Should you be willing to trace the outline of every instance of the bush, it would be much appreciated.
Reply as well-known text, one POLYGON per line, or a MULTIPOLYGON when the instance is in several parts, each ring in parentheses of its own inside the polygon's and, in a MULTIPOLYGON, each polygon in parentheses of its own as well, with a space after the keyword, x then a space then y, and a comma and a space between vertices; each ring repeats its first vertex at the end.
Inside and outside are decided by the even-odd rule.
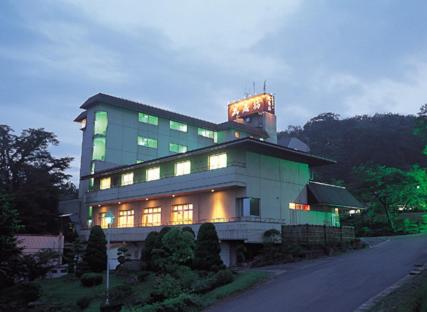
POLYGON ((0 293, 0 311, 15 310, 26 311, 27 303, 35 301, 41 296, 41 289, 40 285, 32 283, 18 283, 16 285, 2 289, 0 293))
POLYGON ((117 304, 111 303, 107 305, 104 303, 103 302, 100 306, 100 311, 103 312, 120 312, 122 308, 122 304, 117 304))
POLYGON ((155 247, 159 234, 158 232, 152 231, 147 236, 144 243, 144 248, 143 250, 142 259, 149 269, 152 267, 151 263, 152 251, 155 247))
POLYGON ((153 287, 153 291, 151 294, 150 302, 154 302, 163 301, 163 300, 176 297, 182 294, 182 289, 179 281, 174 278, 169 274, 157 277, 157 279, 153 287))
POLYGON ((190 226, 185 226, 181 229, 185 232, 186 232, 190 233, 193 237, 195 240, 196 236, 193 230, 190 226))
POLYGON ((178 281, 179 281, 181 288, 185 290, 191 290, 194 282, 195 281, 199 279, 199 275, 188 267, 186 266, 178 266, 175 271, 175 272, 171 273, 172 276, 178 281))
POLYGON ((265 245, 268 244, 277 244, 281 243, 281 232, 276 229, 272 229, 265 231, 263 235, 263 242, 265 245))
POLYGON ((216 273, 213 278, 214 280, 214 288, 219 287, 232 282, 234 279, 233 272, 232 274, 231 270, 225 269, 227 270, 221 270, 216 273))
POLYGON ((137 276, 138 281, 141 282, 145 281, 146 279, 150 274, 150 272, 148 271, 142 271, 138 273, 137 276))
POLYGON ((76 305, 82 310, 86 309, 89 305, 92 299, 92 298, 87 296, 83 296, 76 301, 76 305))
POLYGON ((84 287, 92 287, 97 285, 102 284, 103 280, 103 276, 101 274, 97 273, 84 273, 81 277, 80 279, 81 283, 84 287))
POLYGON ((140 312, 177 312, 198 311, 202 306, 202 302, 201 304, 200 298, 194 295, 186 294, 182 294, 178 296, 170 299, 163 300, 163 302, 151 304, 143 306, 140 312))
POLYGON ((91 230, 87 245, 86 252, 85 251, 84 259, 90 267, 91 271, 96 272, 101 272, 105 270, 107 265, 106 242, 105 236, 103 231, 100 226, 94 226, 91 230))
POLYGON ((195 244, 194 260, 193 264, 196 269, 211 271, 216 271, 224 267, 223 263, 220 257, 220 250, 221 250, 217 233, 214 224, 210 223, 203 223, 200 227, 197 237, 196 246, 195 244))
POLYGON ((109 298, 111 303, 114 304, 120 304, 131 303, 132 301, 133 290, 131 286, 127 285, 120 285, 114 287, 110 289, 109 294, 109 298))

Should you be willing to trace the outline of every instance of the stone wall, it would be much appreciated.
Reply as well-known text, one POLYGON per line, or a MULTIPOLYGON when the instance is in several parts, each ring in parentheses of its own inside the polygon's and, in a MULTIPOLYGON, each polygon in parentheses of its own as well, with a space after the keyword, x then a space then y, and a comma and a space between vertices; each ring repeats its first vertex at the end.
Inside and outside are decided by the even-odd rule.
POLYGON ((354 227, 348 226, 336 227, 317 225, 282 225, 282 238, 284 243, 293 243, 307 245, 321 245, 334 244, 342 242, 347 242, 355 239, 355 234, 354 227))

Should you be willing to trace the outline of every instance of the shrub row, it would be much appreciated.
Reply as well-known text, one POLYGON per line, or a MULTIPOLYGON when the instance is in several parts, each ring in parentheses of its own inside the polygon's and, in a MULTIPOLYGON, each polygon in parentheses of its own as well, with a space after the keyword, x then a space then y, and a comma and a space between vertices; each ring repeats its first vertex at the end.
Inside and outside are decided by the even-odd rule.
POLYGON ((197 311, 202 305, 199 297, 189 294, 185 293, 173 298, 167 299, 161 302, 145 305, 138 311, 145 312, 172 312, 193 311, 197 311))
POLYGON ((103 280, 103 276, 101 274, 97 273, 84 273, 81 277, 80 279, 81 283, 84 287, 92 287, 97 285, 102 284, 103 280))

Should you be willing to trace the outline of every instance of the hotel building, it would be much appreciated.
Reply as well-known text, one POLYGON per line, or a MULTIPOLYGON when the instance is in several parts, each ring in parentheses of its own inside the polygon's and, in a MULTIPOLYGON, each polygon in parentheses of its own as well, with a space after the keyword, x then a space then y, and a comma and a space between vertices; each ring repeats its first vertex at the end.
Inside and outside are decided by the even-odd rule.
POLYGON ((87 238, 92 225, 107 227, 106 214, 114 214, 114 221, 110 230, 112 242, 118 246, 125 241, 133 258, 139 259, 148 232, 160 230, 162 226, 191 226, 196 233, 201 223, 210 222, 215 224, 221 243, 223 261, 229 265, 235 262, 235 247, 240 243, 261 243, 264 231, 275 228, 281 232, 282 225, 301 224, 316 224, 340 227, 339 214, 342 209, 358 209, 363 207, 345 188, 312 181, 312 168, 334 164, 333 160, 310 154, 304 146, 298 149, 285 144, 278 144, 277 135, 274 97, 266 92, 228 104, 228 121, 218 124, 131 101, 103 94, 96 94, 81 105, 83 111, 74 121, 80 122, 83 137, 82 144, 79 192, 79 200, 62 204, 63 209, 78 211, 79 233, 87 238))

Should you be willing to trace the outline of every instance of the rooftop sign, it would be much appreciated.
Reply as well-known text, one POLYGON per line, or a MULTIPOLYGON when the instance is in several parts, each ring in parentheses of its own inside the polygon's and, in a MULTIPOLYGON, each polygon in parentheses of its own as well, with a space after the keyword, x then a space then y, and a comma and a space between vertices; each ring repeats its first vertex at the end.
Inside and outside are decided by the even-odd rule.
POLYGON ((275 108, 274 95, 268 93, 264 93, 256 95, 233 102, 228 105, 228 120, 230 121, 250 115, 255 113, 264 112, 268 112, 274 114, 275 112, 275 108))

